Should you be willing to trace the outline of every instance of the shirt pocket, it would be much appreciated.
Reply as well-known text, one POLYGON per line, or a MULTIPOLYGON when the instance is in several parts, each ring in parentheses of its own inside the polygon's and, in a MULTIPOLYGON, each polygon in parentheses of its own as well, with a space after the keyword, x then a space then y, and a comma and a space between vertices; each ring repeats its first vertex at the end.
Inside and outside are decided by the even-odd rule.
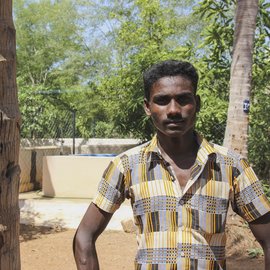
POLYGON ((203 231, 203 232, 212 234, 215 233, 221 233, 225 231, 225 226, 228 208, 229 202, 229 186, 225 183, 211 180, 205 185, 200 187, 190 199, 187 206, 191 208, 192 222, 192 228, 194 229, 203 231))
MULTIPOLYGON (((208 207, 204 210, 196 210, 198 219, 197 217, 196 229, 197 229, 206 233, 210 234, 223 233, 225 230, 226 221, 227 213, 227 208, 225 208, 221 211, 215 213, 212 211, 213 207, 214 206, 209 206, 211 207, 208 207)), ((218 208, 222 208, 224 207, 219 205, 220 201, 219 203, 218 201, 216 207, 218 208)), ((221 202, 222 206, 223 202, 221 202)))
POLYGON ((139 184, 134 185, 129 188, 129 192, 131 199, 134 215, 142 215, 146 213, 156 212, 163 211, 177 211, 178 200, 177 191, 173 182, 172 181, 162 180, 157 180, 146 182, 142 182, 139 184))

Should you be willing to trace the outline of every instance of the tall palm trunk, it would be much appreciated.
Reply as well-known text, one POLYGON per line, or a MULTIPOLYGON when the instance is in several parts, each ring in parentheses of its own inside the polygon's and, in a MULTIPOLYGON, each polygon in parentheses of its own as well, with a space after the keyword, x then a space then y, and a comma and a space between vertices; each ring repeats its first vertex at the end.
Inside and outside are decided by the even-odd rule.
POLYGON ((256 24, 256 20, 258 9, 258 0, 237 0, 236 14, 235 19, 235 29, 233 49, 233 56, 231 68, 230 89, 230 96, 227 123, 224 141, 224 145, 239 152, 241 154, 246 157, 248 151, 247 147, 248 133, 248 113, 243 111, 243 104, 245 100, 249 101, 251 89, 252 69, 252 56, 256 24))
POLYGON ((19 124, 20 116, 18 107, 16 81, 16 65, 15 58, 16 52, 15 35, 15 31, 12 18, 12 0, 0 0, 0 270, 20 270, 19 235, 19 208, 18 204, 19 176, 18 156, 19 148, 19 124))

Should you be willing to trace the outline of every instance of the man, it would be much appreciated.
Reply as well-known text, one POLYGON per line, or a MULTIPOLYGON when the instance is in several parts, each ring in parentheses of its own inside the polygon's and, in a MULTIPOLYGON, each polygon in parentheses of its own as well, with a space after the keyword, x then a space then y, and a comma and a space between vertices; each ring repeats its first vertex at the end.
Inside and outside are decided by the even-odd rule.
POLYGON ((133 210, 135 223, 138 228, 137 238, 138 244, 138 250, 135 260, 135 270, 153 269, 158 270, 226 270, 225 257, 225 223, 229 202, 231 202, 233 209, 248 222, 253 233, 264 249, 265 257, 265 269, 270 270, 270 204, 263 192, 261 184, 245 159, 225 148, 208 142, 195 132, 194 127, 196 114, 200 109, 200 99, 196 92, 198 81, 198 75, 195 68, 190 63, 173 60, 169 60, 156 64, 144 73, 144 87, 145 93, 144 106, 146 114, 151 117, 157 133, 150 142, 132 149, 116 157, 107 168, 100 183, 97 196, 89 207, 79 226, 74 241, 74 254, 78 269, 83 270, 98 270, 99 268, 95 244, 96 239, 105 228, 114 212, 126 198, 130 198, 133 210))

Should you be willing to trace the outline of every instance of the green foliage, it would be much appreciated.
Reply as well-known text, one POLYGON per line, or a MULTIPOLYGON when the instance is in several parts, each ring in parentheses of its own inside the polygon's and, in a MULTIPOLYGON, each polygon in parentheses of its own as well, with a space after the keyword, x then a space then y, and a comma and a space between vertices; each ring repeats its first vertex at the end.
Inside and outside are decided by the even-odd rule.
POLYGON ((113 103, 113 120, 117 128, 118 132, 126 136, 131 136, 143 139, 147 139, 154 133, 153 128, 151 123, 145 115, 143 108, 143 96, 142 75, 143 71, 153 64, 159 61, 171 58, 175 58, 189 60, 193 55, 193 44, 184 42, 180 43, 181 36, 188 35, 187 28, 187 21, 191 22, 191 16, 185 16, 180 19, 177 15, 174 1, 165 6, 158 1, 146 1, 138 0, 129 2, 130 6, 123 10, 110 12, 110 16, 119 21, 119 26, 117 30, 116 46, 118 58, 112 76, 104 80, 101 87, 103 92, 109 92, 113 103), (178 43, 174 42, 177 38, 178 43))
POLYGON ((269 113, 270 107, 270 100, 269 89, 264 91, 257 91, 251 107, 250 126, 249 149, 249 158, 253 165, 258 175, 263 179, 269 179, 270 165, 270 117, 269 113))
POLYGON ((58 138, 63 137, 63 133, 71 135, 71 116, 69 111, 63 110, 63 108, 54 106, 51 101, 39 94, 37 90, 32 88, 21 88, 19 94, 19 102, 22 118, 21 132, 21 136, 25 138, 58 138), (70 126, 70 130, 67 130, 69 126, 70 126))
POLYGON ((227 109, 228 103, 218 97, 215 93, 208 89, 200 89, 198 92, 201 98, 201 109, 199 113, 196 125, 197 130, 208 140, 218 144, 222 144, 224 134, 225 130, 226 120, 227 109))
POLYGON ((265 194, 268 198, 269 200, 270 198, 270 191, 269 180, 267 184, 266 181, 263 181, 263 189, 265 194))
POLYGON ((66 0, 61 2, 21 0, 14 1, 15 24, 17 33, 17 80, 19 91, 19 96, 20 108, 22 115, 22 126, 21 133, 22 137, 57 137, 65 127, 62 127, 64 116, 67 112, 53 104, 49 98, 38 94, 38 90, 46 91, 49 89, 61 89, 62 86, 68 86, 76 84, 78 81, 76 74, 65 68, 69 60, 69 56, 81 48, 78 41, 77 33, 78 29, 74 23, 78 17, 72 1, 66 0), (52 123, 59 128, 52 129, 52 123))
POLYGON ((58 76, 61 76, 64 83, 67 79, 69 84, 73 84, 77 81, 76 74, 65 74, 65 69, 60 67, 65 65, 70 55, 80 50, 79 38, 77 34, 79 30, 75 23, 78 17, 76 10, 71 0, 58 1, 54 2, 42 0, 38 1, 16 0, 14 9, 15 15, 15 22, 17 33, 17 61, 18 71, 17 73, 20 85, 51 87, 58 87, 59 83, 54 82, 53 74, 58 72, 58 76))
POLYGON ((234 26, 234 11, 235 5, 234 1, 212 1, 204 0, 198 3, 200 4, 195 9, 195 14, 198 14, 205 23, 205 27, 201 33, 202 40, 198 47, 199 49, 203 49, 203 53, 201 61, 206 65, 205 70, 206 74, 204 76, 202 84, 216 92, 218 96, 227 101, 228 96, 230 73, 231 53, 232 53, 234 26))
POLYGON ((78 136, 81 136, 85 138, 94 137, 121 137, 116 131, 111 121, 111 112, 110 110, 111 106, 109 101, 106 97, 102 96, 100 92, 97 88, 92 85, 92 89, 85 88, 78 92, 69 93, 62 97, 62 100, 66 100, 72 107, 76 109, 77 120, 77 124, 78 136), (108 106, 105 105, 108 104, 108 106))
POLYGON ((196 50, 197 55, 196 64, 200 74, 200 81, 198 94, 201 96, 202 104, 196 125, 197 130, 205 137, 209 140, 215 143, 222 144, 225 130, 227 113, 230 72, 231 53, 233 41, 233 27, 234 5, 234 1, 207 1, 205 0, 200 2, 194 9, 194 13, 200 17, 204 24, 204 27, 200 34, 201 39, 196 50))
POLYGON ((268 184, 270 179, 270 128, 269 130, 270 120, 269 112, 270 108, 270 99, 269 94, 270 94, 268 78, 270 77, 270 12, 270 2, 261 0, 259 3, 259 11, 257 21, 257 28, 255 40, 255 47, 253 57, 253 74, 251 108, 250 119, 249 146, 249 160, 253 165, 256 172, 261 179, 268 179, 268 184))
POLYGON ((103 67, 108 65, 108 51, 96 38, 88 39, 85 33, 83 17, 85 13, 81 1, 66 0, 62 1, 30 0, 14 0, 14 15, 17 34, 17 80, 19 91, 19 98, 23 121, 21 133, 22 137, 59 136, 57 130, 61 129, 61 134, 72 128, 70 119, 66 124, 67 128, 61 128, 63 120, 57 118, 65 117, 71 119, 71 110, 77 110, 77 125, 78 135, 90 136, 93 118, 100 113, 95 112, 102 106, 96 107, 97 102, 92 94, 90 98, 83 91, 91 92, 95 88, 99 77, 105 74, 108 69, 103 67), (46 92, 50 90, 63 90, 68 93, 75 90, 76 94, 38 95, 38 91, 46 92), (95 107, 96 111, 89 109, 95 107), (51 126, 55 127, 53 132, 51 126))

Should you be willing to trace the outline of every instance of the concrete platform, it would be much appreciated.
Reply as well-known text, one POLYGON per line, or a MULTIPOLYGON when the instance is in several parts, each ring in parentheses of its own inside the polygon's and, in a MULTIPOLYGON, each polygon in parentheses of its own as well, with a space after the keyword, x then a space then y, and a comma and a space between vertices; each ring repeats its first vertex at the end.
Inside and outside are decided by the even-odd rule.
MULTIPOLYGON (((28 192, 26 193, 20 193, 19 197, 20 215, 20 223, 25 224, 31 224, 37 226, 45 226, 56 227, 69 228, 76 229, 78 226, 92 199, 52 198, 43 196, 42 192, 28 192)), ((132 210, 128 200, 121 205, 121 206, 115 213, 112 218, 107 227, 106 230, 122 230, 121 220, 133 217, 132 210)))

